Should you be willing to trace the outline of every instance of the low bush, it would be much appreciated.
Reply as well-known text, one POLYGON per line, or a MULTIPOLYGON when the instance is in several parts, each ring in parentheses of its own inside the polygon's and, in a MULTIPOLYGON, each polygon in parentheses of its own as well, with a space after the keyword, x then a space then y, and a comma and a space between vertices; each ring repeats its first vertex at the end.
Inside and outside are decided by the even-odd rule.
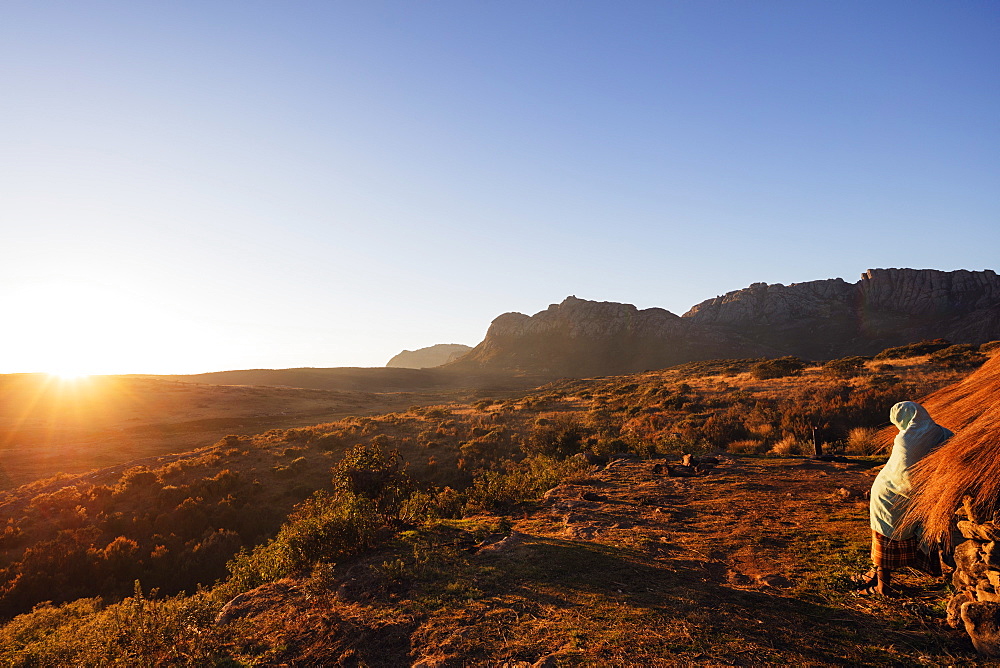
POLYGON ((494 510, 507 508, 528 501, 534 501, 540 498, 543 493, 565 480, 586 477, 590 472, 590 466, 577 459, 560 459, 543 455, 535 455, 509 467, 505 470, 486 471, 477 476, 467 493, 469 510, 494 510))
POLYGON ((979 347, 971 344, 958 344, 936 351, 930 355, 929 360, 946 368, 955 369, 973 369, 985 363, 987 356, 980 352, 979 347))
POLYGON ((874 359, 878 360, 885 359, 895 359, 924 356, 951 346, 950 342, 944 339, 936 339, 918 342, 896 347, 888 348, 877 354, 874 359))
POLYGON ((792 356, 787 356, 782 358, 762 360, 754 364, 750 369, 751 376, 758 380, 800 375, 806 364, 799 358, 792 356))
POLYGON ((837 378, 846 378, 858 376, 867 372, 866 364, 870 359, 866 357, 856 356, 852 356, 828 361, 823 364, 822 369, 825 374, 837 378))
POLYGON ((569 415, 556 415, 549 418, 539 418, 521 447, 527 455, 542 455, 563 458, 581 451, 583 439, 587 436, 587 431, 576 419, 569 415))

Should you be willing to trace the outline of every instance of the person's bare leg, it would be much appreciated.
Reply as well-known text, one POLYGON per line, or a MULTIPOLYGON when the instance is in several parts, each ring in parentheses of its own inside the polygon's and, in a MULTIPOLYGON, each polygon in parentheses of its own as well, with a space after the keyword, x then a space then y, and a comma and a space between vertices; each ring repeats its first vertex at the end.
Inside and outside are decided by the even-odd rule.
POLYGON ((891 596, 891 570, 883 568, 877 568, 877 575, 878 583, 875 590, 881 595, 886 597, 891 596))

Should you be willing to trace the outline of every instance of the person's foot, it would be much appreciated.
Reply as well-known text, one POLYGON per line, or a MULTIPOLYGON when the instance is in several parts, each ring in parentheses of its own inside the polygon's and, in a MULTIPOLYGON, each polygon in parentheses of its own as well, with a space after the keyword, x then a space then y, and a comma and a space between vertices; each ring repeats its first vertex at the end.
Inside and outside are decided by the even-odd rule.
POLYGON ((895 597, 895 593, 890 588, 877 585, 856 590, 852 593, 856 596, 871 597, 878 597, 891 598, 895 597))
POLYGON ((878 574, 876 569, 873 568, 864 574, 855 574, 851 579, 856 588, 861 589, 874 588, 878 583, 878 574))
POLYGON ((859 596, 869 596, 894 597, 895 593, 890 586, 891 580, 891 571, 884 569, 872 569, 875 573, 875 581, 863 587, 854 593, 859 596))

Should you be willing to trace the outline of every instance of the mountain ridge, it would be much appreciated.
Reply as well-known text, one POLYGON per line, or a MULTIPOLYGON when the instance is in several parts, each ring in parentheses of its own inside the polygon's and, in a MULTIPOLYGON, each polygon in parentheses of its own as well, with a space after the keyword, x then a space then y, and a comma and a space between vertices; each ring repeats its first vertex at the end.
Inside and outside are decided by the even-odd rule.
POLYGON ((572 296, 532 316, 508 312, 494 319, 483 341, 464 357, 441 368, 452 370, 501 370, 571 376, 602 375, 629 372, 712 358, 797 356, 809 359, 830 359, 853 355, 871 355, 887 347, 938 337, 964 343, 980 343, 1000 338, 1000 277, 992 270, 889 269, 868 269, 855 284, 836 278, 785 285, 758 283, 697 304, 681 317, 661 308, 638 309, 630 304, 588 301, 572 296))

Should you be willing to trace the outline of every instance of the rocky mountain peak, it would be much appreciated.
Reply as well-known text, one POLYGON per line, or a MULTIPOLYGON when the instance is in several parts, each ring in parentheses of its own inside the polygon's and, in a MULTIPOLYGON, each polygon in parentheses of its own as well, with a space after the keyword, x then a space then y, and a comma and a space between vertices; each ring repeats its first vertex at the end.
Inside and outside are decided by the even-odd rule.
POLYGON ((696 305, 681 317, 660 308, 638 309, 632 304, 591 301, 572 296, 532 316, 507 312, 493 321, 483 342, 456 364, 472 367, 515 370, 564 375, 587 375, 628 372, 701 359, 793 355, 808 359, 830 359, 851 355, 870 355, 888 347, 936 337, 974 344, 1000 338, 1000 278, 994 271, 891 269, 868 269, 855 284, 836 278, 783 285, 759 282, 696 305))

